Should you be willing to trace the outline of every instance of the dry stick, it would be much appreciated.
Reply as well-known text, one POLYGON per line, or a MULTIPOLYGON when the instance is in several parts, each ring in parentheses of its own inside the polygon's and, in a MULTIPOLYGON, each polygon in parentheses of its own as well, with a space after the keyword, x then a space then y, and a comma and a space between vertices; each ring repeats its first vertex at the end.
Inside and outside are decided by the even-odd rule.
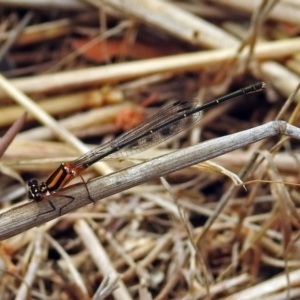
MULTIPOLYGON (((278 113, 276 117, 276 120, 280 120, 284 115, 295 99, 296 95, 298 92, 300 88, 300 82, 296 87, 295 89, 288 98, 285 102, 284 104, 278 113)), ((293 122, 297 121, 294 119, 295 117, 293 112, 292 115, 289 119, 289 122, 293 123, 293 122)))
POLYGON ((33 16, 33 12, 30 11, 26 13, 26 14, 21 21, 12 32, 11 36, 3 45, 0 50, 0 62, 5 56, 5 55, 15 42, 20 35, 27 24, 29 23, 33 16))
MULTIPOLYGON (((289 3, 289 1, 281 1, 270 13, 268 19, 272 19, 281 22, 287 22, 291 24, 300 24, 299 13, 299 2, 289 3)), ((261 1, 257 0, 250 1, 228 0, 213 0, 213 3, 226 6, 225 7, 233 8, 241 11, 252 12, 260 5, 261 1)))
POLYGON ((131 23, 132 22, 125 20, 127 21, 123 21, 119 24, 96 37, 91 40, 79 48, 72 52, 57 63, 53 65, 48 69, 46 73, 52 73, 57 70, 58 70, 69 63, 74 60, 79 56, 83 54, 88 50, 94 47, 102 41, 107 39, 115 35, 119 34, 128 27, 131 23))
MULTIPOLYGON (((89 149, 84 144, 67 130, 63 127, 59 126, 57 122, 54 118, 49 115, 28 97, 13 85, 5 77, 0 74, 0 86, 6 93, 9 96, 15 101, 23 107, 35 117, 39 121, 48 127, 57 136, 62 140, 66 141, 71 145, 78 149, 82 153, 86 153, 89 149)), ((97 167, 97 169, 100 173, 105 174, 111 172, 111 168, 105 163, 101 162, 97 167)))
POLYGON ((29 45, 35 43, 44 43, 49 40, 53 40, 59 38, 70 35, 73 29, 72 25, 72 21, 70 18, 66 18, 38 24, 34 25, 28 26, 23 30, 22 34, 16 42, 17 45, 20 46, 29 45))
POLYGON ((2 156, 15 137, 22 128, 23 127, 26 120, 27 113, 23 113, 14 123, 8 130, 1 139, 0 144, 0 157, 2 157, 2 156))
POLYGON ((43 252, 43 245, 42 247, 43 236, 41 231, 39 231, 36 237, 34 244, 34 250, 30 263, 27 268, 26 274, 24 276, 24 280, 18 290, 16 295, 14 299, 17 300, 21 300, 28 299, 28 297, 30 293, 28 288, 33 286, 35 280, 37 275, 37 273, 40 267, 42 262, 43 252))
POLYGON ((199 45, 211 48, 225 48, 230 47, 237 41, 236 38, 227 33, 227 32, 189 12, 182 9, 170 1, 158 0, 145 0, 141 1, 131 0, 106 0, 100 1, 96 0, 85 0, 97 7, 112 7, 126 16, 131 16, 135 19, 143 23, 166 32, 171 36, 174 36, 192 45, 199 45))
POLYGON ((74 265, 74 262, 66 252, 64 248, 60 245, 60 243, 49 235, 43 232, 43 236, 48 240, 51 245, 59 254, 64 261, 65 263, 65 267, 70 277, 72 278, 71 281, 75 283, 80 290, 84 295, 88 295, 88 292, 83 279, 79 272, 74 265))
MULTIPOLYGON (((216 212, 209 219, 205 224, 204 229, 201 233, 197 238, 197 242, 201 241, 212 224, 215 220, 217 216, 223 209, 227 203, 231 194, 235 188, 232 184, 230 188, 223 196, 220 201, 216 209, 216 212)), ((280 111, 274 120, 279 120, 284 114, 287 109, 294 99, 299 90, 300 84, 298 84, 296 88, 293 92, 289 97, 280 111)), ((239 175, 240 178, 243 178, 249 169, 254 163, 258 157, 259 153, 258 151, 253 154, 251 158, 247 163, 242 170, 239 175)), ((288 137, 282 137, 279 142, 269 150, 272 153, 278 152, 278 150, 287 138, 288 137)), ((233 265, 229 265, 220 275, 217 279, 219 282, 227 273, 231 271, 233 265)), ((272 223, 272 219, 271 219, 263 225, 264 228, 269 228, 268 225, 272 223)), ((242 251, 239 256, 239 260, 245 253, 248 248, 242 251)), ((264 229, 260 231, 259 235, 255 235, 257 240, 265 230, 264 229)), ((259 165, 261 163, 262 159, 255 164, 259 165)), ((265 140, 260 147, 261 150, 264 145, 265 140)), ((291 123, 294 120, 290 118, 291 123)), ((283 198, 289 199, 289 197, 285 197, 283 198)), ((297 216, 294 217, 298 220, 297 216)))
MULTIPOLYGON (((196 236, 195 241, 196 245, 202 241, 206 234, 209 229, 214 222, 217 217, 227 204, 235 188, 236 187, 232 184, 228 190, 226 192, 221 198, 217 206, 213 215, 211 215, 205 224, 200 234, 196 236)), ((246 174, 249 170, 251 166, 253 166, 259 155, 258 151, 252 155, 252 156, 244 166, 239 174, 239 178, 243 179, 246 174)), ((294 91, 289 97, 284 106, 281 110, 275 120, 279 120, 283 115, 286 110, 290 104, 294 99, 299 89, 300 84, 298 84, 298 85, 294 91)), ((260 147, 261 150, 264 146, 265 142, 265 140, 260 147)), ((271 152, 275 151, 274 150, 274 146, 270 151, 271 152)), ((285 139, 280 139, 283 140, 285 139)))
POLYGON ((74 201, 67 206, 62 211, 63 215, 78 208, 91 203, 86 190, 87 186, 92 199, 96 201, 123 191, 132 187, 150 180, 216 157, 223 154, 268 137, 283 134, 300 139, 300 129, 294 126, 288 124, 284 121, 273 121, 266 124, 250 129, 230 135, 205 142, 191 147, 173 152, 123 170, 102 177, 98 177, 86 183, 78 183, 65 188, 61 189, 58 195, 54 193, 45 197, 41 202, 30 202, 19 206, 0 214, 0 240, 6 239, 31 228, 58 217, 60 208, 70 201, 66 198, 61 195, 66 195, 74 197, 74 201), (51 200, 58 209, 42 215, 37 218, 37 215, 52 210, 47 200, 51 200))
MULTIPOLYGON (((198 70, 205 67, 215 66, 232 59, 237 56, 237 47, 223 49, 217 50, 201 51, 193 53, 175 55, 164 57, 104 66, 88 68, 79 70, 74 70, 44 75, 32 76, 24 78, 9 80, 13 85, 24 92, 29 93, 44 93, 48 91, 56 91, 60 89, 67 90, 65 89, 80 88, 110 82, 116 82, 154 74, 171 72, 176 73, 189 70, 198 70)), ((259 60, 275 59, 295 53, 300 51, 300 37, 287 40, 263 43, 256 46, 254 52, 255 58, 259 60)), ((0 88, 0 97, 5 96, 0 88)), ((266 72, 269 70, 266 67, 266 72)))
MULTIPOLYGON (((244 289, 241 291, 226 297, 226 300, 237 300, 244 299, 242 300, 261 299, 266 299, 268 294, 273 296, 267 299, 274 299, 274 294, 279 292, 284 291, 289 287, 287 283, 286 276, 285 272, 284 273, 272 278, 256 284, 244 289)), ((292 286, 298 286, 299 284, 300 273, 299 268, 295 270, 290 272, 289 274, 292 286)), ((287 299, 286 294, 280 298, 276 299, 287 299)))
MULTIPOLYGON (((22 9, 33 9, 40 10, 49 11, 49 9, 54 10, 59 12, 60 11, 80 12, 81 13, 92 10, 91 6, 86 3, 83 1, 54 1, 56 2, 50 1, 41 1, 35 2, 28 1, 23 1, 18 3, 21 4, 22 9)), ((9 0, 0 0, 0 6, 5 7, 9 5, 13 5, 11 1, 9 0)), ((17 6, 17 4, 15 1, 15 6, 17 6)))
POLYGON ((47 125, 57 136, 66 141, 70 144, 74 145, 78 145, 78 149, 80 146, 83 152, 87 150, 82 147, 81 143, 72 135, 68 132, 65 128, 57 126, 56 120, 46 113, 28 97, 12 85, 5 77, 0 74, 0 86, 6 93, 9 96, 25 108, 39 121, 47 125))
MULTIPOLYGON (((0 85, 6 92, 9 95, 16 101, 26 108, 39 120, 43 123, 47 125, 57 136, 78 148, 83 152, 88 151, 85 145, 75 137, 68 132, 64 127, 57 126, 57 122, 49 115, 46 113, 28 97, 12 85, 10 83, 7 79, 0 74, 0 85)), ((110 172, 111 169, 103 163, 97 164, 99 168, 101 164, 104 173, 110 172)), ((61 199, 67 200, 63 196, 61 199)), ((125 294, 124 290, 122 294, 125 294)), ((123 289, 124 285, 121 286, 123 289)))
MULTIPOLYGON (((117 278, 118 274, 112 264, 109 258, 107 253, 94 232, 86 222, 80 219, 75 226, 76 231, 81 240, 86 247, 95 264, 102 274, 106 276, 110 276, 110 278, 117 278)), ((114 299, 119 300, 131 300, 133 299, 130 294, 127 288, 122 280, 119 280, 117 284, 118 288, 112 292, 114 299)))

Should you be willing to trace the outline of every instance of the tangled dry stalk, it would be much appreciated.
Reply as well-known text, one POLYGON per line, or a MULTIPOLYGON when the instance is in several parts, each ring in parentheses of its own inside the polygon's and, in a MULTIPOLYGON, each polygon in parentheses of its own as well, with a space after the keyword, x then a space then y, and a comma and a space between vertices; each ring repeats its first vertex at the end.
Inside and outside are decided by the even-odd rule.
MULTIPOLYGON (((9 138, 1 141, 1 201, 0 294, 2 299, 230 299, 298 299, 300 294, 299 281, 299 144, 296 140, 267 134, 267 127, 258 127, 266 139, 253 144, 243 143, 233 152, 213 159, 222 166, 210 164, 191 166, 199 162, 204 141, 246 130, 268 122, 275 128, 279 118, 297 126, 299 111, 299 93, 295 93, 299 80, 298 53, 300 49, 298 33, 300 6, 294 1, 204 1, 122 0, 40 2, 38 7, 20 0, 18 6, 10 7, 9 1, 1 0, 0 53, 0 123, 2 136, 24 111, 29 115, 9 132, 9 138), (76 199, 59 218, 56 211, 34 218, 42 210, 47 210, 47 201, 27 202, 25 183, 31 176, 42 180, 63 161, 68 161, 90 149, 91 145, 107 141, 162 107, 169 101, 197 97, 202 103, 235 88, 247 85, 258 80, 266 81, 268 88, 264 94, 253 94, 232 103, 227 103, 206 112, 201 123, 171 139, 168 143, 129 159, 103 161, 84 172, 84 179, 97 178, 88 182, 88 188, 95 199, 105 198, 92 205, 86 195, 86 186, 80 181, 67 187, 62 192, 74 195, 76 199), (232 183, 232 172, 240 175, 247 189, 232 183)), ((58 194, 48 196, 59 206, 66 200, 58 194)))

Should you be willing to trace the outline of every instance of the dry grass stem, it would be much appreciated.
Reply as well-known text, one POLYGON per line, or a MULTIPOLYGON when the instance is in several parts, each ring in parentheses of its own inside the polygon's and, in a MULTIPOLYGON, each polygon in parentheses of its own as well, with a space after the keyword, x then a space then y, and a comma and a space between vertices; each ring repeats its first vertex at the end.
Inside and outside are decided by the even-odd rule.
MULTIPOLYGON (((297 17, 300 9, 299 2, 295 1, 280 1, 275 7, 269 14, 269 18, 282 22, 287 22, 295 25, 299 25, 299 20, 297 17)), ((252 12, 260 5, 260 1, 256 0, 249 2, 243 2, 236 0, 213 0, 213 2, 224 5, 227 7, 231 7, 240 10, 248 12, 252 12)))
MULTIPOLYGON (((34 76, 27 78, 19 79, 15 79, 11 81, 14 86, 26 93, 39 93, 52 92, 56 90, 76 88, 81 88, 102 83, 123 81, 162 72, 164 73, 168 72, 177 73, 185 71, 191 71, 219 65, 236 57, 237 53, 237 48, 233 48, 216 50, 202 51, 198 53, 183 54, 166 57, 126 63, 122 63, 118 65, 110 65, 102 67, 95 67, 86 69, 61 72, 54 74, 34 76)), ((289 39, 289 40, 270 42, 257 45, 254 55, 257 60, 277 59, 283 56, 290 55, 300 50, 300 38, 289 39)), ((268 70, 268 64, 264 67, 268 70)), ((3 92, 0 95, 3 97, 3 92)))
MULTIPOLYGON (((299 192, 300 138, 299 53, 300 49, 299 26, 300 5, 298 0, 251 1, 219 0, 208 1, 124 0, 0 1, 0 123, 2 155, 0 165, 0 296, 1 300, 18 299, 64 299, 68 300, 137 299, 149 300, 182 299, 300 299, 299 262, 300 196, 299 192), (263 92, 244 95, 205 111, 201 120, 162 143, 136 155, 127 157, 134 147, 148 148, 153 139, 167 136, 186 126, 191 116, 176 121, 169 129, 156 129, 170 117, 165 113, 177 100, 189 100, 172 106, 172 118, 179 115, 175 108, 191 103, 201 105, 228 93, 258 82, 263 81, 267 84, 263 92), (157 116, 149 127, 141 145, 141 139, 130 144, 106 143, 135 127, 153 114, 157 116), (119 158, 106 157, 89 168, 80 161, 76 167, 73 160, 101 143, 101 151, 123 151, 119 158), (28 198, 28 181, 33 178, 54 190, 33 201, 28 198), (66 179, 74 174, 63 169, 61 163, 70 170, 82 174, 66 184, 66 179)), ((140 134, 135 133, 131 137, 138 139, 140 134)))

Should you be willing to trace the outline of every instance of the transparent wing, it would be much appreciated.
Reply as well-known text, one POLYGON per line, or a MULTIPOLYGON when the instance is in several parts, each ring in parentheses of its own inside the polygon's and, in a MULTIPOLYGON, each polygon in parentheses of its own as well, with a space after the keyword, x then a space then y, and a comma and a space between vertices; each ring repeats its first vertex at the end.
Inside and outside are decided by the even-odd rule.
POLYGON ((202 112, 197 112, 188 116, 184 114, 198 106, 198 100, 186 100, 177 102, 163 109, 146 120, 142 123, 131 130, 110 141, 91 150, 71 163, 75 167, 80 166, 87 167, 99 160, 105 157, 113 158, 117 158, 131 156, 150 148, 166 140, 191 126, 201 118, 202 112))

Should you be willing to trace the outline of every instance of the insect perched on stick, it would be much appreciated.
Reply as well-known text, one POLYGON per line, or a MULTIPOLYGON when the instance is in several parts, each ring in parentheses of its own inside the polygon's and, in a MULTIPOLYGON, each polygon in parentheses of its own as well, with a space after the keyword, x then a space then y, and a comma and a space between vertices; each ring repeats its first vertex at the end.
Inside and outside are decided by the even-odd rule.
MULTIPOLYGON (((28 197, 36 201, 41 201, 47 192, 51 193, 58 190, 68 184, 74 178, 81 175, 83 171, 96 162, 106 157, 113 158, 127 157, 146 150, 164 141, 186 129, 201 119, 203 111, 226 101, 242 95, 248 94, 260 91, 265 88, 265 83, 258 82, 254 84, 240 89, 236 91, 220 97, 201 106, 198 106, 198 100, 191 100, 179 101, 161 110, 131 130, 110 141, 91 150, 81 156, 74 161, 61 163, 55 171, 51 173, 47 180, 39 185, 37 179, 31 179, 28 183, 29 192, 28 197)), ((60 208, 60 215, 63 208, 70 204, 74 199, 72 196, 62 195, 70 200, 67 204, 60 208)), ((53 211, 56 210, 55 204, 49 201, 53 211)))

